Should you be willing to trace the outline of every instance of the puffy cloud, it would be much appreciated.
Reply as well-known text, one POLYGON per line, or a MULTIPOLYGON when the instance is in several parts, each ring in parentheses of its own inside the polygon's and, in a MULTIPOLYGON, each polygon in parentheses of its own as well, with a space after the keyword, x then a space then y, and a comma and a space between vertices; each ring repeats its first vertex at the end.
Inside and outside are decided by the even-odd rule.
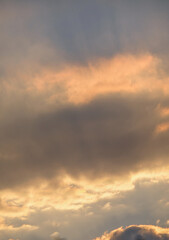
POLYGON ((50 235, 53 240, 66 240, 66 239, 59 236, 61 235, 57 232, 55 232, 50 235))
POLYGON ((112 231, 113 232, 107 233, 106 233, 102 236, 95 239, 96 240, 168 240, 169 238, 169 229, 167 228, 161 228, 156 226, 148 225, 133 225, 125 228, 122 228, 122 227, 112 231))

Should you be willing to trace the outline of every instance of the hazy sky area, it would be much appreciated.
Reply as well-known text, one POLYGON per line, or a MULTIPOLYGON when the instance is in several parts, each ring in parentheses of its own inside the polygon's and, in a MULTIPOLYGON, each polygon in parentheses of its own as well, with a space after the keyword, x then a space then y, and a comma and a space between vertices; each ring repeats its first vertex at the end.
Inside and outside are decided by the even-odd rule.
POLYGON ((169 0, 21 0, 0 0, 0 161, 0 240, 169 240, 169 0))

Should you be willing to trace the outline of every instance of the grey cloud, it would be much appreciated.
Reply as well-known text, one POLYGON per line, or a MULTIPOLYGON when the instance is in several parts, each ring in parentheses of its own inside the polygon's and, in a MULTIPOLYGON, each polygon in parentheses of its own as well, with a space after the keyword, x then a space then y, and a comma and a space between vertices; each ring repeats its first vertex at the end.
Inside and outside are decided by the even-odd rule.
POLYGON ((51 113, 41 114, 37 117, 32 116, 26 117, 22 116, 20 120, 9 122, 5 125, 1 126, 1 154, 0 169, 1 187, 9 186, 39 177, 45 177, 49 178, 57 174, 62 170, 75 177, 82 175, 91 178, 103 177, 106 174, 114 178, 133 172, 136 172, 148 166, 155 167, 160 158, 162 164, 168 165, 168 156, 169 152, 168 147, 169 136, 167 131, 157 135, 154 134, 156 126, 163 121, 168 121, 168 117, 162 119, 158 109, 159 103, 162 106, 168 106, 168 99, 161 96, 149 96, 145 94, 129 95, 121 95, 115 94, 108 96, 98 98, 87 104, 82 106, 69 106, 59 111, 51 113), (5 176, 8 172, 8 177, 5 176))
MULTIPOLYGON (((106 237, 103 239, 108 240, 168 240, 169 238, 169 229, 158 229, 158 227, 154 226, 144 225, 136 226, 138 225, 132 226, 130 226, 123 229, 121 228, 113 231, 109 234, 105 235, 106 237), (157 232, 156 230, 157 228, 157 232)), ((104 238, 97 238, 97 240, 102 239, 104 238)))
POLYGON ((1 37, 0 43, 1 55, 3 59, 3 63, 1 63, 1 75, 5 72, 9 75, 9 65, 13 71, 23 69, 28 72, 33 70, 37 71, 39 65, 43 67, 45 66, 56 67, 62 63, 68 62, 85 63, 98 57, 112 57, 112 55, 119 54, 126 52, 150 52, 167 56, 168 52, 168 39, 169 41, 168 26, 169 18, 168 16, 169 4, 167 0, 157 1, 150 0, 148 1, 135 1, 131 0, 123 1, 95 1, 34 1, 22 1, 1 1, 1 13, 0 22, 2 27, 0 31, 1 37))

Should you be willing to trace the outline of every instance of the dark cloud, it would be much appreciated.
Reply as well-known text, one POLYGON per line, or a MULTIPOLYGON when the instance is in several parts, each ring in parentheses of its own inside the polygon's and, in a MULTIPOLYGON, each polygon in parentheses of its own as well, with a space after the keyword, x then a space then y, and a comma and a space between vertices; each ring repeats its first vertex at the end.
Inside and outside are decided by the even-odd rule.
POLYGON ((112 178, 118 177, 122 174, 126 175, 132 172, 136 172, 143 169, 148 166, 156 167, 156 160, 159 165, 159 160, 167 165, 169 152, 168 147, 169 136, 167 131, 157 134, 155 132, 156 128, 160 123, 168 121, 168 117, 162 118, 159 109, 159 105, 164 106, 168 106, 168 101, 165 97, 159 96, 151 97, 145 94, 123 95, 114 94, 96 99, 86 105, 70 106, 61 110, 51 113, 41 114, 37 117, 26 117, 22 116, 21 120, 14 121, 3 126, 1 130, 1 165, 0 169, 1 187, 17 183, 21 183, 24 180, 30 180, 36 177, 51 177, 62 170, 75 177, 83 175, 91 178, 95 178, 103 176, 108 173, 112 178), (8 177, 5 176, 8 172, 8 177))
POLYGON ((169 238, 169 229, 167 228, 160 228, 155 226, 147 225, 134 225, 124 228, 120 228, 113 231, 108 234, 103 235, 101 238, 97 238, 97 240, 101 239, 110 240, 168 240, 169 238))

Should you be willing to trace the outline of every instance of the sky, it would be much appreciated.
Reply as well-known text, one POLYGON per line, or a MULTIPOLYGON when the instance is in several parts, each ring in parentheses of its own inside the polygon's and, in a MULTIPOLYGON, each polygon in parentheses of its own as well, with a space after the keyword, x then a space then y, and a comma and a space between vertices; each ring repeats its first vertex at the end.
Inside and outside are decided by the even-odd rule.
POLYGON ((169 240, 169 43, 169 0, 163 0, 21 0, 0 0, 0 147, 0 240, 169 240))

